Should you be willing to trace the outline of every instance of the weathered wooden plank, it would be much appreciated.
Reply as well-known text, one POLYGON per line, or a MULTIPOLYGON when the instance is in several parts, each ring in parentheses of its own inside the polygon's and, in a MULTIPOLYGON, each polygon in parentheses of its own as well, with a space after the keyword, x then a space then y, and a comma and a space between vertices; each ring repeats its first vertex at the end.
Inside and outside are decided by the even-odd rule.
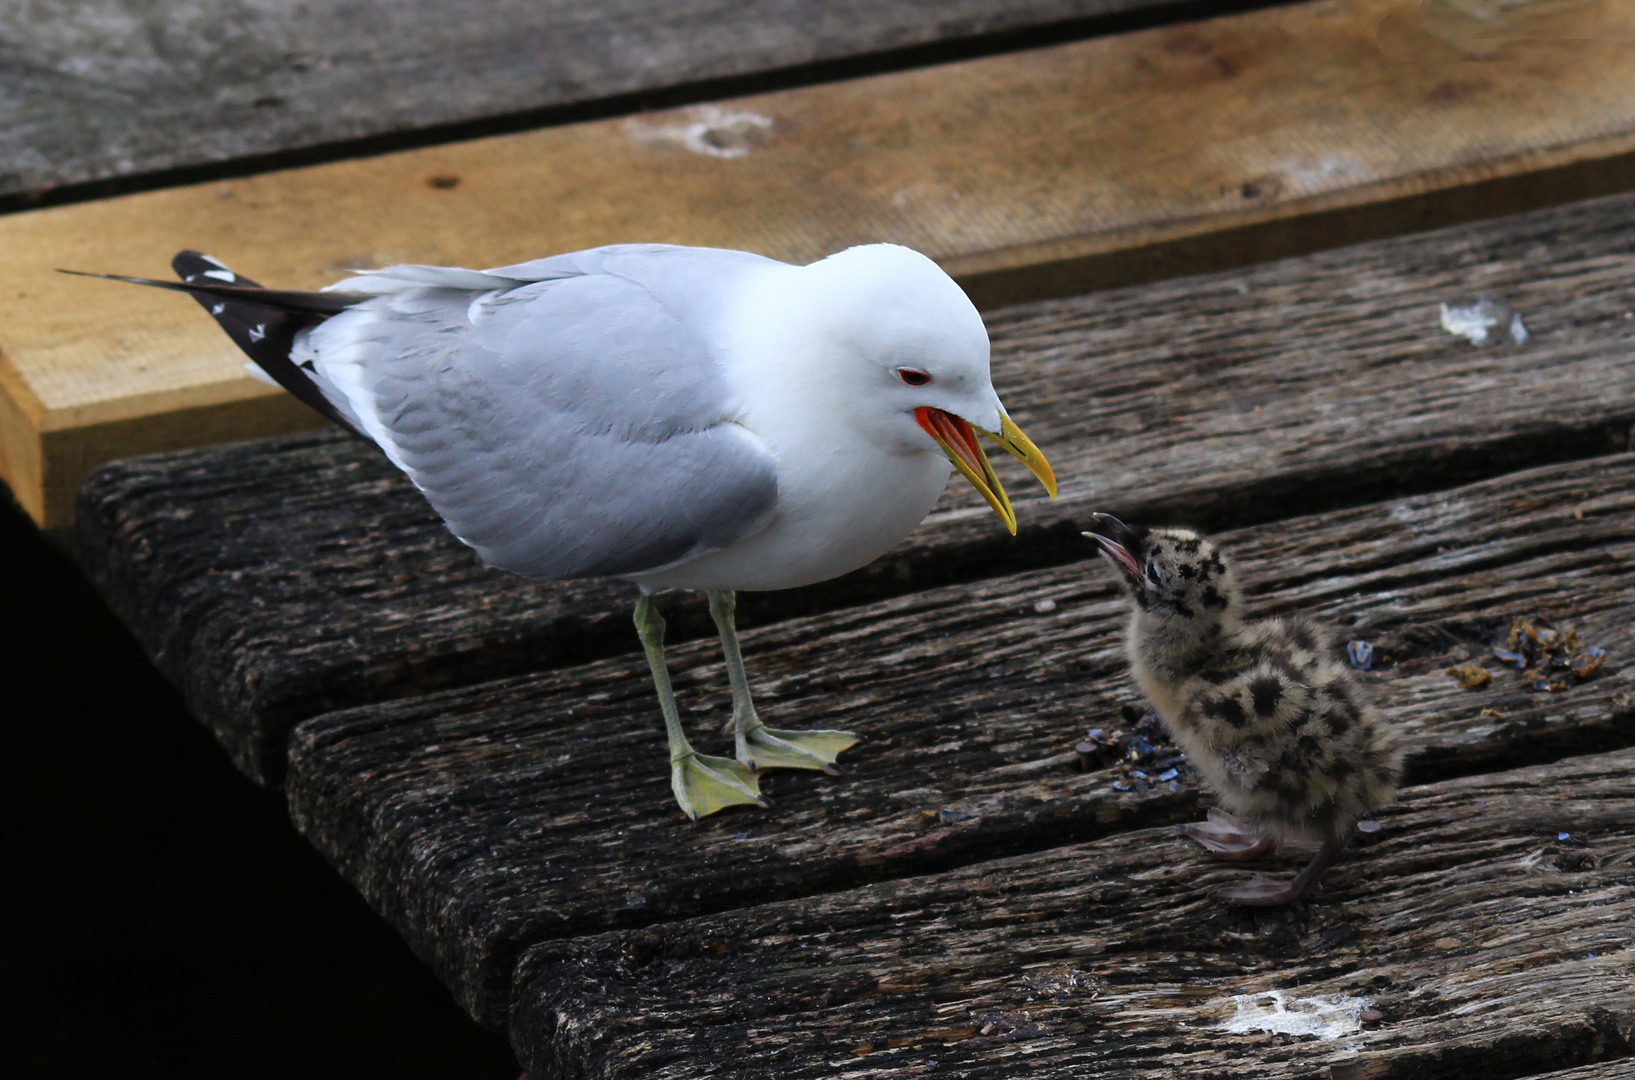
MULTIPOLYGON (((994 378, 1014 416, 1055 461, 1064 498, 1052 504, 1008 457, 996 463, 1017 496, 1024 534, 1014 542, 961 484, 907 545, 850 578, 799 592, 743 597, 745 625, 932 585, 1082 557, 1074 518, 1108 504, 1149 520, 1181 519, 1214 528, 1445 485, 1530 463, 1623 448, 1635 416, 1635 375, 1625 359, 1635 339, 1625 251, 1635 238, 1635 198, 1618 198, 1236 271, 994 312, 994 378), (1507 296, 1524 312, 1532 336, 1527 345, 1480 349, 1437 328, 1437 302, 1484 290, 1507 296)), ((310 435, 116 464, 86 486, 78 524, 82 560, 101 590, 247 774, 276 784, 292 724, 324 711, 633 650, 632 589, 620 583, 534 584, 485 569, 441 527, 416 492, 374 453, 335 435, 310 435)), ((665 603, 674 641, 712 632, 700 600, 676 596, 665 603)))
POLYGON ((1244 873, 1209 862, 1170 829, 1146 830, 938 875, 534 948, 520 965, 511 1038, 531 1076, 865 1078, 930 1073, 955 1077, 1324 1077, 1333 1079, 1518 1077, 1635 1053, 1635 753, 1624 751, 1410 789, 1384 818, 1384 840, 1342 861, 1320 901, 1270 912, 1229 908, 1205 892, 1244 873), (1256 1030, 1306 1020, 1311 1032, 1256 1030), (1364 1007, 1383 1014, 1371 1029, 1357 1022, 1364 1007))
MULTIPOLYGON (((1123 609, 1099 560, 916 594, 819 617, 790 620, 744 636, 756 697, 781 726, 842 726, 862 733, 846 778, 776 772, 762 781, 778 805, 771 812, 723 813, 692 826, 672 806, 652 690, 637 656, 315 718, 296 728, 286 791, 296 823, 484 1023, 502 1022, 517 950, 533 942, 913 874, 1197 814, 1195 789, 1119 792, 1110 771, 1079 772, 1073 747, 1087 727, 1118 725, 1120 705, 1137 699, 1119 660, 1123 609)), ((1595 461, 1544 468, 1446 492, 1254 527, 1225 535, 1261 611, 1310 610, 1371 641, 1395 663, 1371 677, 1408 749, 1410 777, 1423 780, 1635 742, 1635 669, 1622 660, 1635 649, 1635 454, 1595 461), (1465 692, 1441 669, 1483 652, 1512 618, 1539 612, 1572 624, 1613 656, 1603 677, 1561 694, 1534 694, 1499 676, 1485 692, 1465 692)), ((730 713, 726 682, 714 645, 696 643, 672 650, 672 667, 685 717, 697 732, 714 732, 730 713)))
MULTIPOLYGON (((1412 0, 1321 0, 1026 52, 734 100, 718 105, 557 128, 0 217, 0 389, 10 396, 3 476, 32 515, 52 528, 69 523, 73 492, 95 463, 126 454, 217 439, 228 409, 256 412, 278 398, 242 372, 237 350, 184 298, 52 274, 59 265, 165 276, 168 256, 183 244, 209 250, 260 279, 287 287, 318 287, 353 267, 400 261, 493 265, 611 241, 664 240, 747 248, 803 262, 858 241, 899 240, 940 259, 985 305, 1205 269, 1630 187, 1635 147, 1635 50, 1593 47, 1581 62, 1397 62, 1381 53, 1378 31, 1387 15, 1414 16, 1412 0)), ((1608 17, 1635 19, 1635 4, 1620 1, 1608 17)))
POLYGON ((623 97, 626 111, 672 88, 756 76, 771 82, 800 78, 789 69, 908 49, 898 63, 912 63, 940 42, 960 51, 981 47, 980 38, 1049 26, 1069 37, 1094 31, 1097 18, 1146 11, 1161 18, 1176 0, 953 0, 932 5, 916 0, 842 0, 817 7, 794 0, 652 2, 648 0, 509 0, 398 0, 388 12, 361 0, 321 0, 296 7, 229 0, 183 6, 140 0, 47 0, 0 9, 0 65, 7 91, 0 99, 0 196, 43 195, 60 186, 212 166, 247 157, 293 158, 294 151, 499 117, 548 120, 553 109, 623 97))

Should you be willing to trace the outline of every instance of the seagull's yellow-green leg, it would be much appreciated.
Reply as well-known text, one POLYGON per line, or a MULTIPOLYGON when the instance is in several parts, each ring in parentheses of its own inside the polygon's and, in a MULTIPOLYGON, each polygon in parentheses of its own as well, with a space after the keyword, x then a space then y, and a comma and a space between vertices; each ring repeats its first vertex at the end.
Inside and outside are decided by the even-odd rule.
POLYGON ((851 732, 825 729, 799 731, 768 728, 760 720, 753 706, 735 627, 735 592, 728 590, 709 590, 708 595, 711 614, 718 628, 726 659, 733 698, 733 716, 724 730, 734 734, 737 760, 750 769, 781 767, 820 769, 832 775, 841 775, 844 771, 836 762, 837 755, 857 742, 859 738, 851 732))
POLYGON ((672 787, 679 806, 694 820, 734 804, 755 804, 765 807, 770 803, 759 791, 758 780, 753 770, 731 759, 700 754, 691 746, 682 729, 663 651, 664 622, 650 596, 643 593, 636 606, 635 623, 645 651, 659 698, 669 741, 672 787))

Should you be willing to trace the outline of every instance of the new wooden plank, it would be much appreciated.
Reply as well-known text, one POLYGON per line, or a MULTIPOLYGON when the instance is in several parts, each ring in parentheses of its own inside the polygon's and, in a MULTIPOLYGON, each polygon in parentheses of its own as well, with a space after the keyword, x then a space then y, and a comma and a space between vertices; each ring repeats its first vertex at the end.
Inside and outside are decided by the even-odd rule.
MULTIPOLYGON (((1016 498, 1025 531, 1013 541, 962 484, 904 547, 853 576, 814 589, 742 598, 746 626, 938 584, 1082 558, 1075 518, 1108 504, 1145 517, 1223 527, 1440 486, 1532 463, 1625 448, 1635 413, 1631 280, 1625 253, 1635 240, 1635 198, 1622 197, 1241 270, 993 312, 994 379, 1013 414, 1055 462, 1063 499, 1051 503, 1008 457, 996 462, 1016 498), (1437 303, 1484 291, 1506 296, 1523 311, 1532 336, 1526 345, 1478 349, 1439 330, 1437 303)), ((315 713, 634 650, 633 588, 613 581, 539 585, 487 570, 438 523, 417 493, 373 452, 333 435, 310 435, 119 464, 100 473, 85 490, 79 526, 81 558, 100 589, 247 774, 277 784, 290 727, 315 713)), ((713 632, 699 597, 666 598, 673 641, 713 632)))
MULTIPOLYGON (((1410 0, 1323 0, 1038 50, 620 119, 581 124, 9 216, 0 220, 0 386, 14 399, 5 477, 29 512, 50 527, 68 524, 72 494, 95 458, 87 432, 141 431, 183 447, 214 437, 228 406, 258 409, 274 392, 243 375, 233 346, 186 299, 51 274, 59 266, 164 275, 169 254, 184 244, 209 250, 257 278, 288 287, 321 286, 351 268, 405 260, 486 266, 610 241, 659 240, 747 248, 802 262, 860 241, 898 240, 937 257, 986 305, 1247 261, 1628 187, 1635 149, 1635 51, 1595 44, 1574 64, 1526 60, 1477 66, 1460 58, 1399 61, 1380 52, 1378 27, 1410 0)), ((1635 19, 1635 0, 1607 5, 1612 22, 1635 19)))
POLYGON ((754 76, 941 43, 969 48, 973 39, 1066 23, 1060 30, 1082 33, 1107 16, 1177 7, 1173 0, 948 0, 832 0, 818 7, 795 0, 682 0, 666 3, 637 0, 400 0, 386 8, 360 0, 317 0, 297 6, 231 0, 179 6, 143 0, 36 0, 0 9, 0 65, 7 91, 0 99, 0 195, 45 194, 58 187, 222 164, 249 157, 290 157, 298 150, 521 114, 539 115, 613 98, 634 99, 683 86, 754 76))
POLYGON ((535 948, 520 965, 511 1037, 531 1077, 781 1077, 831 1080, 912 1075, 1054 1078, 1510 1078, 1580 1065, 1588 1076, 1628 1075, 1635 1021, 1635 752, 1622 752, 1409 789, 1384 818, 1384 839, 1339 864, 1319 901, 1280 911, 1231 909, 1205 892, 1245 873, 1206 860, 1171 829, 1152 829, 939 875, 535 948), (1381 1014, 1375 1027, 1358 1023, 1365 1007, 1381 1014))
MULTIPOLYGON (((517 951, 534 942, 894 878, 1198 815, 1195 789, 1118 792, 1113 771, 1080 772, 1074 746, 1088 727, 1119 726, 1121 705, 1137 700, 1120 658, 1124 608, 1101 562, 1094 561, 932 590, 822 616, 788 621, 744 635, 753 688, 765 714, 782 727, 844 726, 862 734, 843 778, 776 771, 762 781, 774 810, 718 814, 694 826, 673 808, 655 703, 643 660, 630 657, 314 718, 295 729, 286 792, 295 822, 484 1023, 503 1022, 517 951)), ((1423 780, 1635 743, 1635 624, 1635 454, 1523 472, 1451 491, 1263 525, 1224 535, 1260 612, 1307 610, 1374 644, 1394 665, 1369 677, 1407 748, 1410 777, 1423 780), (1533 694, 1501 674, 1485 692, 1464 691, 1442 669, 1485 652, 1513 617, 1550 614, 1611 654, 1604 676, 1561 694, 1533 694)), ((705 748, 718 749, 730 701, 716 646, 697 642, 671 651, 683 716, 705 748)))

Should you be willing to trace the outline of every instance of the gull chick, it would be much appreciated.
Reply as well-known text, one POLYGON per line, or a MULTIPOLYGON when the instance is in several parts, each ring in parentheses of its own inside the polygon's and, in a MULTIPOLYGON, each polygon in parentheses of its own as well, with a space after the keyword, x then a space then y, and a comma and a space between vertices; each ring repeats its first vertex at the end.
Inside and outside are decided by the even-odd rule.
POLYGON ((1391 800, 1400 777, 1400 754, 1360 682, 1330 646, 1321 627, 1301 617, 1241 622, 1241 596, 1230 564, 1210 542, 1189 530, 1132 527, 1107 514, 1094 514, 1088 538, 1097 543, 1135 605, 1125 643, 1133 675, 1157 713, 1225 809, 1211 809, 1208 822, 1182 827, 1186 834, 1222 859, 1248 860, 1275 849, 1287 839, 1318 841, 1322 846, 1308 865, 1289 882, 1258 874, 1247 883, 1221 890, 1218 895, 1240 904, 1271 906, 1310 896, 1364 813, 1391 800))
POLYGON ((988 337, 981 317, 959 286, 924 254, 891 244, 863 245, 799 267, 743 251, 627 243, 484 270, 420 265, 387 266, 317 292, 264 288, 207 255, 185 250, 172 260, 179 282, 95 274, 191 293, 248 356, 250 373, 281 386, 305 404, 376 446, 413 481, 456 536, 492 566, 537 580, 620 577, 640 589, 634 616, 665 720, 673 795, 693 819, 735 804, 760 803, 759 769, 783 766, 841 772, 835 757, 857 741, 852 732, 769 728, 754 709, 735 625, 736 591, 788 589, 846 574, 891 549, 926 517, 955 469, 971 483, 1014 535, 1016 514, 977 437, 980 433, 1025 463, 1052 496, 1057 486, 1048 461, 1008 416, 990 380, 988 337), (722 643, 733 697, 733 759, 699 753, 683 731, 663 652, 664 623, 653 597, 669 587, 704 591, 722 643))

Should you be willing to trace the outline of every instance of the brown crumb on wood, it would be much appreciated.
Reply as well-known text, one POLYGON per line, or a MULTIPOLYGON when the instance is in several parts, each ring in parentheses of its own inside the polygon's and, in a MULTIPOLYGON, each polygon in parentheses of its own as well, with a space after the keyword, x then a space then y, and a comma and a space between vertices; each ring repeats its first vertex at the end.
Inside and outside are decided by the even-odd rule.
POLYGON ((444 190, 455 188, 461 183, 461 177, 455 174, 437 174, 428 178, 427 184, 435 189, 444 190))
POLYGON ((1479 715, 1484 718, 1499 718, 1503 715, 1500 710, 1494 707, 1488 707, 1481 710, 1479 715))
POLYGON ((1487 686, 1492 681, 1492 674, 1486 669, 1474 663, 1467 663, 1446 669, 1447 674, 1456 678, 1464 690, 1478 690, 1487 686))

